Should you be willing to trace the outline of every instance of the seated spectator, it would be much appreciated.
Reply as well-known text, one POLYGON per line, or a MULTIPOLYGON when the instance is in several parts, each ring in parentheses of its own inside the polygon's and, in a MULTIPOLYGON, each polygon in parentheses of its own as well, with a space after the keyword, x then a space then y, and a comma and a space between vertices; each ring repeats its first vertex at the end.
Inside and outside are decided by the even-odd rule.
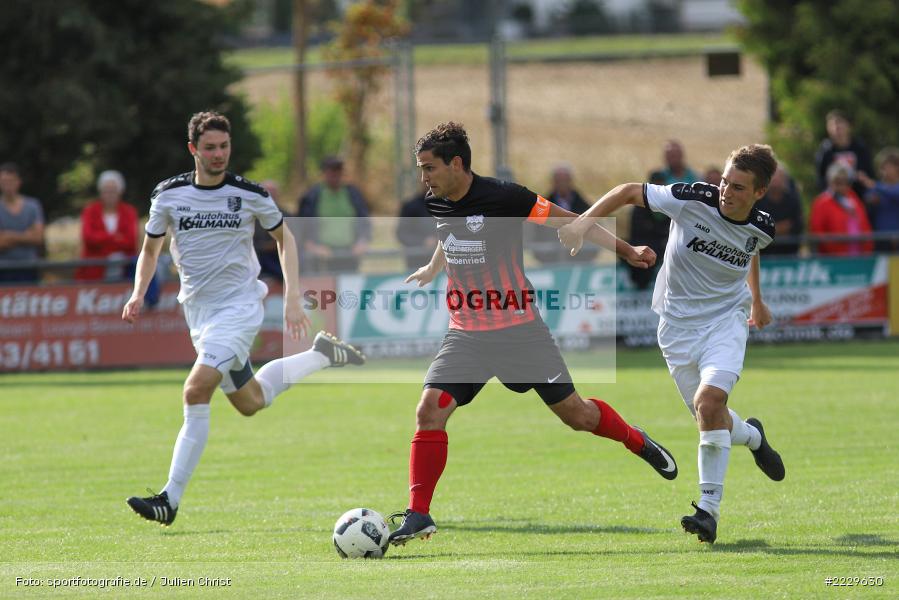
MULTIPOLYGON (((835 163, 841 163, 851 168, 854 173, 863 173, 862 177, 872 177, 874 173, 870 152, 864 142, 858 137, 853 134, 851 121, 845 113, 839 110, 832 110, 826 114, 826 128, 827 136, 820 144, 815 156, 815 161, 818 185, 820 191, 824 191, 828 184, 826 177, 828 168, 835 163)), ((861 182, 861 178, 857 178, 853 183, 853 190, 859 198, 863 198, 867 190, 861 182)), ((868 209, 869 221, 873 219, 873 211, 868 209)))
MULTIPOLYGON (((81 259, 136 257, 138 240, 138 215, 136 209, 122 199, 125 189, 125 180, 120 172, 112 170, 102 171, 97 180, 97 189, 100 197, 86 205, 81 214, 81 228, 82 246, 81 259)), ((127 264, 83 266, 76 271, 75 278, 81 281, 121 281, 126 279, 129 270, 127 264)))
MULTIPOLYGON (((875 232, 894 232, 899 234, 899 148, 887 148, 880 153, 877 160, 879 167, 880 181, 874 181, 860 173, 859 177, 868 190, 866 196, 867 204, 874 209, 874 220, 873 224, 875 232)), ((874 245, 878 251, 895 252, 899 251, 899 235, 892 239, 879 241, 874 245)))
MULTIPOLYGON (((269 232, 264 229, 257 220, 254 233, 253 243, 260 265, 260 277, 283 282, 283 275, 276 242, 269 232)), ((260 184, 269 194, 277 205, 278 203, 280 190, 277 182, 267 179, 260 184)), ((291 216, 282 210, 284 217, 291 216)))
MULTIPOLYGON (((557 229, 540 226, 529 228, 532 232, 532 241, 538 245, 534 251, 535 258, 542 264, 554 264, 571 261, 580 262, 591 262, 598 253, 598 247, 587 244, 575 257, 571 257, 565 248, 559 244, 557 229)), ((570 165, 562 163, 556 166, 551 173, 551 190, 546 196, 548 200, 564 209, 577 214, 583 214, 590 206, 573 184, 573 170, 570 165)))
POLYGON ((366 251, 371 237, 371 227, 367 205, 363 195, 357 187, 343 182, 343 160, 337 157, 328 157, 321 164, 323 181, 315 185, 300 199, 298 215, 307 219, 301 223, 302 248, 310 262, 312 270, 320 272, 350 272, 358 270, 360 258, 366 251))
MULTIPOLYGON (((851 187, 854 176, 852 169, 844 164, 838 162, 831 165, 827 171, 828 189, 820 194, 812 204, 809 229, 811 234, 820 235, 827 234, 860 235, 871 233, 871 227, 863 204, 851 187)), ((871 253, 874 244, 869 241, 826 241, 818 243, 817 250, 820 255, 849 256, 871 253)))
POLYGON ((723 176, 722 172, 719 167, 713 166, 708 166, 703 175, 702 181, 716 186, 720 186, 722 177, 723 176))
POLYGON ((419 190, 411 197, 402 204, 396 229, 396 236, 399 242, 403 245, 407 270, 414 271, 428 262, 435 251, 437 238, 436 233, 436 222, 427 210, 425 200, 427 189, 421 183, 419 190))
MULTIPOLYGON (((44 216, 40 202, 34 198, 22 195, 20 191, 22 182, 18 166, 13 163, 0 164, 0 262, 22 262, 40 259, 44 241, 44 216)), ((33 267, 8 269, 0 267, 0 283, 37 283, 40 277, 39 270, 33 267)))
MULTIPOLYGON (((628 265, 632 283, 640 290, 646 289, 652 286, 655 280, 655 275, 663 260, 669 234, 670 218, 659 212, 655 212, 641 206, 635 206, 631 213, 631 219, 629 243, 633 245, 646 245, 653 249, 657 256, 656 268, 642 269, 628 265)), ((666 185, 667 175, 661 171, 657 171, 650 174, 649 183, 660 185, 666 185)))
POLYGON ((656 172, 657 178, 661 185, 668 185, 681 182, 686 183, 693 183, 699 181, 699 176, 685 163, 685 152, 681 143, 677 140, 672 139, 667 141, 663 149, 663 154, 665 166, 656 172))
POLYGON ((770 182, 766 193, 755 205, 757 209, 769 213, 775 221, 775 241, 761 252, 765 255, 797 255, 800 245, 798 241, 780 241, 780 237, 794 237, 802 235, 804 228, 804 222, 802 204, 797 185, 782 165, 779 164, 770 182))

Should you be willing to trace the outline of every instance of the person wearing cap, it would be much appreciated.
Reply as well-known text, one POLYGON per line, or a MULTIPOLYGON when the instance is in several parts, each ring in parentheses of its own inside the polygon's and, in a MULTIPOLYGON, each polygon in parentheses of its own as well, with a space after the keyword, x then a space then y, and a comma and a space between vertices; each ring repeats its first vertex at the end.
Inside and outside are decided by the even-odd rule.
POLYGON ((371 237, 371 228, 367 203, 362 193, 356 186, 343 182, 344 168, 342 159, 331 155, 321 162, 322 180, 303 195, 299 202, 298 216, 304 219, 301 226, 300 242, 303 246, 306 256, 310 257, 312 270, 322 272, 352 272, 358 269, 360 258, 366 251, 371 237))
MULTIPOLYGON (((84 207, 81 216, 82 259, 135 257, 137 253, 137 244, 138 216, 135 207, 123 201, 125 182, 123 175, 119 171, 107 170, 101 173, 97 180, 98 198, 84 207)), ((82 266, 76 271, 75 278, 80 281, 95 281, 99 280, 120 281, 125 277, 126 267, 120 263, 107 266, 101 265, 82 266)))

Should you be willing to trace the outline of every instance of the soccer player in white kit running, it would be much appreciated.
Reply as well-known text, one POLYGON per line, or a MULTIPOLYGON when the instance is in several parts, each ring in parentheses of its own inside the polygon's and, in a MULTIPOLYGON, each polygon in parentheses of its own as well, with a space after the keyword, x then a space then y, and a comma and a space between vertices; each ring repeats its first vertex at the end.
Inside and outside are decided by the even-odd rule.
POLYGON ((123 310, 122 319, 132 323, 137 320, 168 229, 172 230, 171 252, 181 280, 179 296, 197 355, 197 359, 183 387, 184 422, 175 444, 168 480, 162 491, 147 498, 131 497, 126 503, 143 518, 168 526, 174 521, 184 490, 198 463, 208 439, 210 402, 216 387, 220 387, 240 414, 250 416, 271 405, 274 398, 298 380, 325 367, 364 363, 364 356, 353 347, 322 331, 316 336, 311 350, 266 363, 254 376, 249 360, 250 349, 264 319, 263 302, 268 287, 258 279, 260 268, 252 243, 256 219, 276 241, 284 278, 284 321, 293 340, 308 333, 310 322, 301 305, 296 244, 271 196, 261 186, 226 171, 231 153, 230 124, 225 117, 212 111, 194 114, 188 125, 188 148, 195 161, 195 170, 163 181, 154 190, 144 243, 137 264, 134 290, 123 310))
POLYGON ((575 255, 582 245, 583 236, 597 218, 606 216, 625 205, 643 206, 671 217, 670 232, 663 263, 657 276, 651 307, 660 317, 657 341, 682 398, 699 425, 698 463, 700 499, 694 514, 682 517, 681 526, 701 541, 712 543, 716 540, 724 478, 732 444, 745 445, 752 451, 756 464, 771 480, 780 481, 786 474, 780 455, 770 447, 759 419, 743 420, 726 405, 729 395, 742 371, 749 326, 764 327, 773 320, 762 298, 759 277, 759 251, 774 241, 774 219, 753 207, 764 194, 778 163, 770 146, 754 144, 737 149, 728 157, 720 185, 678 183, 666 186, 634 183, 618 185, 575 221, 559 230, 560 241, 575 255))

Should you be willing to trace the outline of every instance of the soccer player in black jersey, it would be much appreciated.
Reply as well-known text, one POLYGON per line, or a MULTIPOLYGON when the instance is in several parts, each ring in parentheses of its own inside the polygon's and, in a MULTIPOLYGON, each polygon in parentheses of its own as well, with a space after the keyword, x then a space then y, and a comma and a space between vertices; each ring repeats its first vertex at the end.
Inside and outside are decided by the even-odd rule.
MULTIPOLYGON (((416 431, 410 446, 410 502, 407 510, 391 517, 404 520, 389 538, 397 546, 417 537, 429 537, 437 528, 429 513, 432 496, 447 459, 446 422, 457 407, 469 404, 493 375, 518 394, 534 389, 552 411, 574 430, 591 432, 623 443, 632 452, 645 459, 664 479, 674 479, 678 471, 673 456, 641 430, 631 426, 608 404, 598 399, 583 400, 576 391, 557 345, 534 304, 535 293, 523 270, 522 225, 527 220, 556 228, 578 216, 551 203, 522 186, 477 175, 471 171, 471 149, 463 126, 450 122, 438 126, 419 139, 415 149, 423 183, 428 186, 427 209, 437 222, 438 243, 431 260, 405 280, 424 286, 446 269, 448 279, 446 300, 450 315, 450 328, 428 372, 416 414, 416 431)), ((655 263, 655 254, 647 247, 633 247, 597 226, 588 235, 590 240, 613 249, 631 264, 646 269, 655 263)))

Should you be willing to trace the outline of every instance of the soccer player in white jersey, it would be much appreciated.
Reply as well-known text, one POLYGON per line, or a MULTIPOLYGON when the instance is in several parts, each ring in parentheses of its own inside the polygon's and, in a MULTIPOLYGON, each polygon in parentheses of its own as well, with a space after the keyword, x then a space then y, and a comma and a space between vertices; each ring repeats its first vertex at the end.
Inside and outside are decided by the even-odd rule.
POLYGON ((699 430, 698 462, 700 499, 694 514, 682 517, 681 526, 702 541, 712 543, 716 540, 724 478, 732 444, 749 446, 758 467, 772 480, 781 481, 786 474, 780 455, 770 447, 759 419, 743 420, 727 406, 727 399, 742 371, 749 326, 764 327, 773 320, 762 298, 759 277, 759 251, 773 242, 775 228, 773 218, 753 206, 764 195, 777 164, 771 147, 757 144, 738 148, 728 157, 719 187, 705 183, 661 185, 630 183, 617 186, 573 222, 559 230, 560 241, 575 255, 596 218, 606 216, 625 205, 643 206, 672 218, 664 262, 658 273, 651 307, 660 317, 657 341, 681 396, 697 422, 699 430))
POLYGON ((268 362, 254 375, 249 360, 250 348, 264 319, 263 302, 268 287, 258 279, 260 268, 252 243, 256 219, 276 241, 284 278, 284 319, 287 330, 294 340, 308 333, 310 322, 300 303, 298 260, 295 241, 274 201, 263 187, 226 171, 231 153, 230 125, 226 117, 214 112, 195 113, 188 124, 188 148, 195 161, 195 170, 163 181, 154 190, 144 243, 137 264, 134 291, 124 307, 122 319, 133 323, 138 317, 168 229, 172 231, 171 252, 181 280, 179 295, 197 357, 183 388, 184 422, 175 444, 168 480, 161 493, 144 498, 130 497, 126 503, 143 518, 169 526, 174 520, 185 488, 202 455, 209 432, 209 404, 216 387, 220 387, 237 410, 248 417, 272 404, 273 398, 304 377, 325 367, 364 363, 364 356, 355 348, 322 331, 308 351, 268 362))

